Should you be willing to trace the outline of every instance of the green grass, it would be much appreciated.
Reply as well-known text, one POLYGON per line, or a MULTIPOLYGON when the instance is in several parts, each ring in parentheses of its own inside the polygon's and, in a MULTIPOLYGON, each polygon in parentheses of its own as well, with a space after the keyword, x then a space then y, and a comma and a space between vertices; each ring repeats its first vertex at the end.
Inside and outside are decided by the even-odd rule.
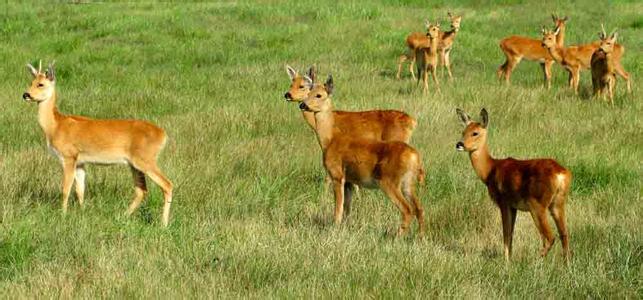
POLYGON ((0 83, 0 288, 3 298, 63 298, 278 297, 415 297, 451 296, 473 298, 641 298, 643 294, 642 145, 643 135, 641 88, 643 36, 640 13, 643 5, 635 1, 571 1, 553 5, 548 1, 432 1, 386 1, 326 3, 305 0, 179 4, 96 4, 0 3, 0 71, 4 76, 0 83), (428 236, 420 241, 413 232, 407 238, 395 239, 391 236, 400 220, 399 213, 380 191, 362 190, 354 201, 354 210, 346 225, 332 226, 332 196, 322 194, 323 171, 318 144, 296 108, 282 99, 289 82, 283 65, 289 64, 301 70, 315 63, 322 75, 333 72, 336 85, 335 106, 346 111, 385 108, 403 109, 420 121, 411 143, 423 154, 428 177, 419 194, 427 212, 428 236), (140 118, 153 121, 168 130, 170 140, 159 162, 176 187, 170 228, 160 228, 161 192, 155 185, 140 211, 131 218, 122 216, 133 196, 132 176, 126 167, 88 167, 87 209, 81 210, 73 199, 69 215, 62 217, 60 198, 61 169, 57 160, 47 152, 43 134, 36 121, 36 107, 19 100, 30 81, 24 63, 56 60, 60 111, 100 118, 140 118), (540 241, 530 216, 524 212, 518 216, 512 264, 507 267, 502 256, 500 216, 471 167, 467 156, 453 149, 462 129, 454 110, 458 106, 476 115, 482 106, 490 111, 490 150, 495 157, 553 157, 575 174, 567 208, 573 258, 569 266, 564 266, 559 241, 545 260, 538 256, 540 241), (541 24, 550 24, 551 11, 570 16, 565 43, 572 44, 595 40, 602 21, 609 28, 619 27, 619 42, 627 47, 623 65, 632 74, 634 93, 627 96, 619 79, 614 107, 590 97, 590 72, 582 74, 580 97, 566 88, 566 73, 556 65, 552 90, 543 89, 539 65, 523 61, 515 71, 511 88, 498 83, 494 71, 505 60, 497 45, 502 36, 517 34, 538 37, 541 24), (420 31, 425 18, 439 19, 446 29, 446 11, 465 15, 452 54, 455 82, 442 77, 442 93, 425 95, 408 79, 394 80, 396 57, 404 51, 403 39, 411 31, 420 31))

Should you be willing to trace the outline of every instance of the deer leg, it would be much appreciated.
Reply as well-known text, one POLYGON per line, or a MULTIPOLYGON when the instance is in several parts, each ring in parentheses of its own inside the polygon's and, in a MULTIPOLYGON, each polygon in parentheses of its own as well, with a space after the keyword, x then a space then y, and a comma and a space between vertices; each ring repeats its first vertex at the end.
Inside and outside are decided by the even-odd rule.
POLYGON ((415 212, 415 215, 418 222, 419 231, 419 235, 423 236, 425 231, 424 210, 422 204, 418 198, 415 193, 415 182, 410 178, 403 182, 403 187, 402 191, 404 196, 412 205, 415 212))
POLYGON ((536 226, 540 234, 543 243, 543 247, 540 253, 542 257, 545 257, 550 249, 554 241, 554 237, 548 224, 547 216, 545 212, 545 208, 537 202, 538 201, 534 199, 529 202, 530 208, 530 212, 536 226))
POLYGON ((547 89, 550 89, 551 87, 551 79, 552 77, 551 72, 551 68, 554 62, 555 61, 547 60, 543 63, 541 63, 542 69, 543 67, 544 78, 547 89))
POLYGON ((502 78, 506 71, 506 68, 508 64, 508 59, 506 59, 506 61, 502 64, 501 64, 497 70, 497 77, 499 81, 502 78))
POLYGON ((382 182, 380 186, 385 193, 398 208, 402 215, 402 222, 398 230, 397 235, 398 236, 404 235, 408 230, 412 217, 411 208, 408 202, 407 202, 402 194, 399 186, 393 183, 389 182, 382 182))
POLYGON ((352 183, 345 183, 344 186, 344 201, 343 206, 344 210, 344 214, 347 218, 350 215, 351 207, 352 194, 354 186, 352 183))
POLYGON ((516 209, 507 206, 503 206, 499 209, 501 210, 501 215, 503 231, 504 252, 505 260, 508 262, 510 259, 512 251, 512 246, 513 234, 517 213, 516 209))
POLYGON ((619 62, 616 62, 615 67, 615 72, 620 76, 626 81, 627 88, 627 92, 630 93, 631 93, 631 84, 630 77, 629 73, 625 71, 619 60, 619 62))
POLYGON ((149 163, 142 161, 132 161, 133 167, 149 176, 151 180, 159 186, 163 192, 164 196, 164 204, 162 218, 162 223, 164 227, 167 227, 169 223, 169 219, 170 211, 172 200, 173 184, 166 177, 161 171, 156 164, 156 162, 149 163))
POLYGON ((76 167, 76 158, 63 158, 63 172, 62 195, 62 204, 63 214, 67 213, 68 207, 68 203, 69 197, 74 180, 76 167))
POLYGON ((339 179, 333 179, 335 198, 336 203, 335 208, 334 219, 336 225, 340 225, 342 221, 343 216, 344 202, 344 194, 345 178, 339 179))
POLYGON ((555 222, 563 248, 563 254, 567 260, 570 254, 569 249, 568 233, 567 231, 565 217, 564 199, 565 195, 564 194, 560 194, 555 197, 553 202, 549 209, 552 216, 555 222))
POLYGON ((84 199, 85 185, 85 181, 86 173, 83 165, 78 165, 76 166, 75 177, 75 190, 78 202, 82 209, 84 206, 84 199))
POLYGON ((398 60, 398 66, 397 70, 396 79, 400 79, 402 68, 404 63, 408 58, 406 54, 404 54, 400 56, 398 60))
POLYGON ((577 67, 574 71, 573 75, 574 79, 573 78, 574 86, 574 90, 576 95, 577 95, 579 91, 580 75, 580 69, 578 68, 577 67))
POLYGON ((449 79, 451 80, 453 79, 450 62, 450 50, 448 51, 446 51, 444 55, 444 65, 447 70, 449 79))
POLYGON ((414 70, 416 66, 416 60, 415 55, 411 54, 409 54, 410 60, 409 66, 409 70, 411 74, 413 80, 416 80, 416 76, 414 72, 414 70))
POLYGON ((137 169, 132 166, 130 166, 132 173, 134 181, 135 187, 135 196, 132 202, 126 211, 126 215, 129 216, 135 211, 136 211, 144 199, 148 191, 147 189, 145 175, 143 172, 137 169))
POLYGON ((508 58, 508 64, 505 71, 505 80, 507 84, 510 84, 510 80, 512 72, 516 65, 520 62, 521 58, 508 58))

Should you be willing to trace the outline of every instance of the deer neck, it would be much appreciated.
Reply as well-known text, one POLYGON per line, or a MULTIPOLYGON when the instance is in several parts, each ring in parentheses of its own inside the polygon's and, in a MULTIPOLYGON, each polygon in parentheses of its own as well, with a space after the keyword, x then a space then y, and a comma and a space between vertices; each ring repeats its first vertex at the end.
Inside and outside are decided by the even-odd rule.
POLYGON ((429 50, 432 55, 433 55, 437 54, 437 50, 438 42, 439 37, 430 37, 429 35, 430 48, 429 50))
POLYGON ((489 175, 494 166, 495 161, 494 160, 489 153, 488 148, 486 142, 484 145, 474 151, 469 153, 471 162, 474 169, 476 173, 481 180, 486 183, 489 175))
POLYGON ((302 115, 307 124, 308 124, 314 131, 316 127, 315 124, 316 124, 315 119, 315 113, 308 111, 306 111, 302 110, 302 115))
POLYGON ((554 59, 555 61, 559 63, 563 62, 564 58, 565 48, 561 46, 557 45, 556 46, 549 48, 548 49, 548 50, 550 54, 554 59))
POLYGON ((315 121, 315 130, 317 134, 318 141, 322 149, 325 150, 328 146, 333 138, 334 118, 333 110, 329 108, 329 110, 317 112, 314 113, 315 121))
POLYGON ((56 129, 58 122, 59 113, 56 107, 56 95, 55 90, 50 99, 43 101, 38 103, 38 120, 39 124, 45 133, 48 139, 53 134, 56 129))
POLYGON ((559 32, 556 37, 556 43, 557 47, 561 47, 561 49, 564 45, 565 29, 565 27, 560 27, 559 32))

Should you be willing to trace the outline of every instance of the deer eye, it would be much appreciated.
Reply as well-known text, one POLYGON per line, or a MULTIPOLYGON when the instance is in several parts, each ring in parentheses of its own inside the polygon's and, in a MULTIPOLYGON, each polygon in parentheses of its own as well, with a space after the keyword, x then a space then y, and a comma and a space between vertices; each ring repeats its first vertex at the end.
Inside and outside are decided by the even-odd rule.
POLYGON ((473 131, 472 136, 477 136, 480 134, 478 132, 474 132, 473 131))
POLYGON ((316 97, 316 98, 320 98, 323 96, 321 94, 317 94, 316 97))
POLYGON ((44 87, 44 84, 40 83, 38 83, 37 87, 44 87))
POLYGON ((302 89, 304 88, 304 85, 300 85, 299 88, 302 89))

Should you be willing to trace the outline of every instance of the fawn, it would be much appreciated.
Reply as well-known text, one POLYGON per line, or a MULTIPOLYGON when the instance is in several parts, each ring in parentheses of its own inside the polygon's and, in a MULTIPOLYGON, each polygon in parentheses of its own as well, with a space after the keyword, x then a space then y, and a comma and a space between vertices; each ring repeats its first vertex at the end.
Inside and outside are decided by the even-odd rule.
POLYGON ((333 79, 331 75, 323 85, 317 84, 311 90, 306 100, 300 104, 300 109, 308 111, 313 113, 316 121, 316 134, 323 152, 323 161, 325 168, 333 183, 336 203, 334 217, 335 222, 338 226, 342 221, 344 205, 344 201, 350 199, 352 184, 370 188, 378 187, 385 192, 402 213, 402 223, 397 232, 398 236, 407 232, 414 213, 418 221, 420 234, 424 233, 424 211, 421 203, 415 193, 416 183, 424 181, 424 173, 419 153, 412 147, 401 141, 381 141, 353 136, 348 132, 340 132, 335 129, 336 116, 333 112, 331 97, 333 90, 333 79))
MULTIPOLYGON (((456 16, 449 12, 447 14, 451 23, 451 31, 440 32, 440 41, 438 44, 439 57, 443 65, 447 70, 449 76, 452 80, 452 76, 450 64, 450 52, 454 41, 460 27, 462 16, 456 16)), ((426 33, 417 32, 413 32, 407 36, 406 42, 409 53, 401 55, 398 60, 398 68, 396 78, 399 80, 404 62, 409 61, 409 69, 413 79, 416 80, 414 70, 416 61, 415 54, 416 50, 422 47, 425 47, 429 45, 429 40, 426 33)))
MULTIPOLYGON (((545 48, 541 47, 541 40, 518 36, 510 36, 500 41, 500 47, 506 57, 506 61, 498 68, 497 73, 498 79, 504 77, 506 83, 510 85, 510 79, 512 72, 518 64, 523 58, 532 61, 539 61, 543 71, 545 83, 548 89, 551 87, 551 70, 554 60, 545 48)), ((556 29, 559 33, 556 40, 556 44, 562 47, 564 43, 565 23, 570 19, 566 16, 560 19, 557 15, 552 14, 552 18, 556 29)))
POLYGON ((438 59, 437 50, 438 43, 439 41, 440 27, 439 23, 433 24, 427 21, 426 25, 427 27, 427 36, 429 40, 429 44, 428 47, 421 47, 417 49, 415 53, 418 70, 418 84, 421 77, 423 84, 423 92, 428 93, 428 73, 431 72, 436 88, 439 92, 439 84, 436 73, 438 59))
POLYGON ((591 64, 593 91, 595 96, 607 94, 611 105, 613 105, 613 93, 616 80, 615 67, 613 56, 614 45, 616 44, 617 33, 613 32, 609 37, 605 32, 603 25, 602 27, 602 31, 599 35, 601 42, 600 46, 593 54, 591 60, 591 64))
POLYGON ((513 232, 516 218, 517 210, 529 211, 537 228, 541 235, 543 246, 541 253, 542 257, 546 256, 555 240, 548 224, 547 209, 551 214, 558 229, 565 257, 569 256, 568 236, 565 219, 565 202, 571 186, 572 173, 551 159, 516 160, 512 158, 500 159, 493 159, 488 151, 487 140, 488 114, 484 107, 480 113, 483 122, 473 122, 463 110, 457 108, 457 113, 465 127, 461 139, 456 145, 456 150, 468 152, 474 171, 487 187, 489 194, 500 210, 502 221, 505 259, 508 261, 511 255, 513 232))
POLYGON ((33 78, 30 88, 22 96, 25 101, 38 103, 38 122, 44 132, 48 147, 59 159, 63 167, 62 202, 63 213, 67 213, 69 196, 74 180, 76 184, 76 193, 79 204, 83 207, 85 186, 85 164, 128 164, 133 174, 135 186, 135 197, 125 214, 130 215, 139 207, 147 192, 145 175, 149 176, 163 191, 165 200, 162 217, 163 226, 168 226, 172 196, 172 184, 161 171, 157 165, 157 158, 166 143, 167 137, 164 130, 148 122, 139 120, 96 120, 85 117, 61 114, 56 107, 56 78, 53 64, 50 64, 46 73, 42 73, 41 63, 37 69, 28 63, 28 69, 33 78))

